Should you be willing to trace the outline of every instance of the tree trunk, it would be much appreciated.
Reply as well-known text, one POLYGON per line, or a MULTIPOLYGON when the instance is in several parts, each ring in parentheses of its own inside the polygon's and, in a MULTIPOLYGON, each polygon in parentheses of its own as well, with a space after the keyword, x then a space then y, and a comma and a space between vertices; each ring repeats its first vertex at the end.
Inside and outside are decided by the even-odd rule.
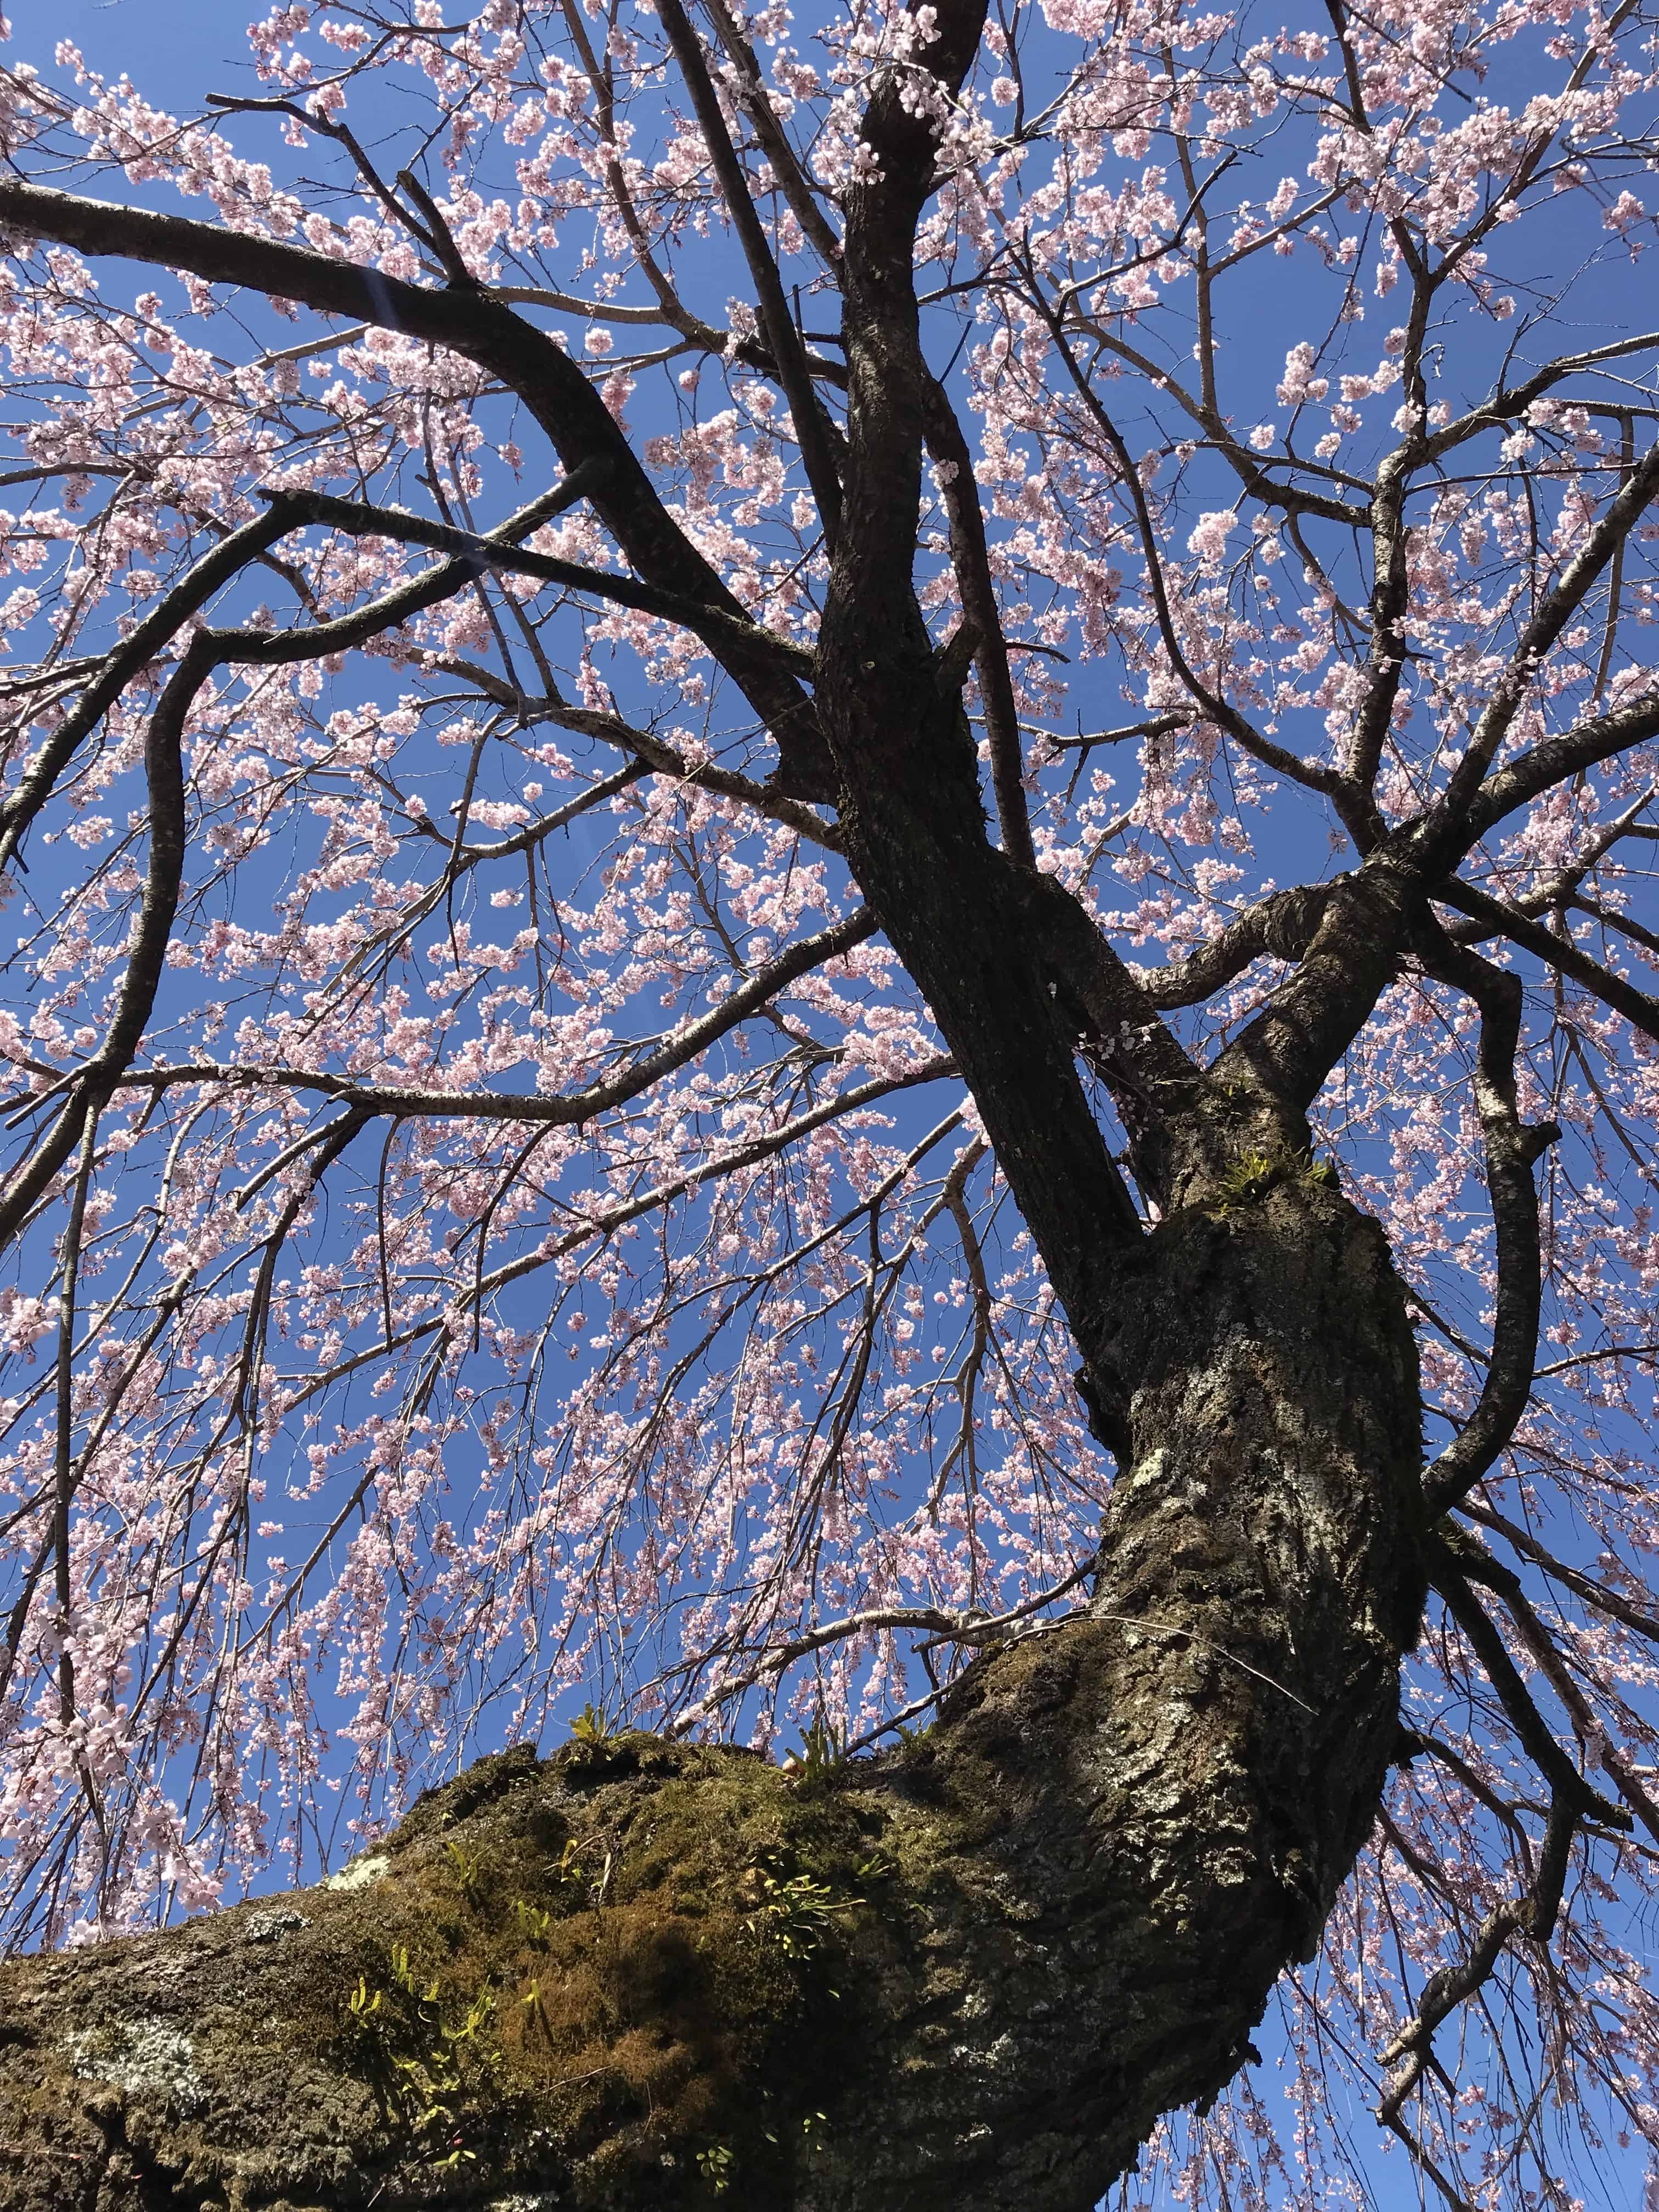
POLYGON ((753 1755, 629 1736, 498 1755, 420 1803, 385 1850, 335 1883, 90 1952, 15 1962, 0 1978, 0 2199, 11 2212, 115 2212, 441 2204, 519 2212, 726 2204, 755 2212, 1084 2212, 1127 2166, 1160 2112, 1212 2094, 1232 2075, 1281 1967, 1308 1954, 1371 1821, 1396 1733, 1397 1668, 1421 1605, 1419 1402, 1413 1340, 1380 1232, 1316 1176, 1291 1168, 1170 1218, 1124 1265, 1141 1271, 1094 1368, 1127 1437, 1090 1612, 976 1661, 925 1735, 876 1759, 811 1765, 792 1779, 753 1755))

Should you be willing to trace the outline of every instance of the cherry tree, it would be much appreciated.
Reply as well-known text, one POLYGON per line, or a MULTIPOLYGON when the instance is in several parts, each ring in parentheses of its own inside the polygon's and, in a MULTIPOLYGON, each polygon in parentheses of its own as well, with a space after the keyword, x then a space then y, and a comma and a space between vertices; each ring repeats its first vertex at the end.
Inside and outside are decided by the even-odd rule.
POLYGON ((251 27, 249 61, 194 115, 19 18, 0 76, 7 456, 0 471, 5 1153, 0 1196, 0 1891, 15 1959, 0 1980, 0 2192, 8 2206, 697 2205, 1081 2212, 1121 2177, 1123 2202, 1360 2204, 1382 2150, 1432 2201, 1565 2207, 1659 2147, 1659 2014, 1639 1953, 1659 1844, 1654 1501, 1656 785, 1659 320, 1649 307, 1659 24, 1647 0, 1198 10, 1170 0, 869 0, 804 14, 733 0, 296 0, 251 27))

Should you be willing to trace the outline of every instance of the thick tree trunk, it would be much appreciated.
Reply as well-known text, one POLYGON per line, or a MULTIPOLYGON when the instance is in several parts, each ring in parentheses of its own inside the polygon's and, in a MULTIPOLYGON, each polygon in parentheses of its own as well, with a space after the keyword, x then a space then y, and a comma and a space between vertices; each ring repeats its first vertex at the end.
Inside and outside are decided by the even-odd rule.
POLYGON ((726 2204, 759 2212, 1083 2212, 1128 2164, 1160 2112, 1214 2093, 1234 2072, 1278 1972, 1309 1952, 1371 1820, 1396 1731, 1397 1668, 1420 1607, 1418 1396, 1412 1340, 1380 1233, 1316 1177, 1291 1173, 1168 1220, 1127 1264, 1142 1272, 1096 1369, 1128 1437, 1090 1613, 977 1661, 928 1732, 887 1756, 790 1779, 751 1755, 627 1738, 572 1744, 546 1764, 508 1753, 423 1802, 357 1881, 242 1907, 169 1934, 12 1966, 0 1978, 0 2201, 12 2212, 443 2204, 516 2212, 726 2204))

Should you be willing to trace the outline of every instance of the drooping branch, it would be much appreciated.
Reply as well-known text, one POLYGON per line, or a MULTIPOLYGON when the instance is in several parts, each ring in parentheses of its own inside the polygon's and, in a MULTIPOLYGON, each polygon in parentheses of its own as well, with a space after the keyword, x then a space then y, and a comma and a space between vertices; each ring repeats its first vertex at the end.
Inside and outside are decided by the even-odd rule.
MULTIPOLYGON (((141 908, 113 1015, 98 1053, 55 1086, 69 1093, 53 1126, 0 1193, 0 1249, 15 1237, 137 1052, 159 987, 182 884, 186 849, 181 749, 185 721, 215 668, 238 659, 265 662, 303 658, 357 643, 461 587, 469 572, 465 563, 453 562, 331 624, 317 625, 300 641, 262 632, 198 629, 168 679, 149 724, 144 750, 149 851, 141 908)), ((258 549, 295 526, 300 512, 277 494, 268 518, 233 536, 161 604, 177 629, 258 549)), ((157 628, 146 625, 123 652, 118 650, 90 686, 78 714, 65 720, 76 742, 92 727, 131 678, 167 641, 157 628)), ((37 811, 51 791, 45 773, 61 774, 73 747, 53 743, 18 792, 5 835, 15 838, 30 817, 22 798, 37 811)), ((592 482, 592 470, 585 480, 569 479, 512 519, 497 538, 480 542, 493 554, 506 531, 529 528, 574 502, 592 482)))
POLYGON ((147 729, 144 758, 148 797, 149 860, 142 902, 116 1004, 98 1054, 76 1073, 68 1097, 52 1127, 0 1191, 0 1249, 10 1243, 80 1140, 86 1126, 133 1060, 148 1023, 161 976, 181 886, 186 849, 181 746, 185 720, 218 659, 210 632, 195 636, 163 690, 147 729))
MULTIPOLYGON (((563 1096, 446 1091, 440 1088, 375 1085, 322 1068, 292 1067, 279 1063, 221 1066, 193 1063, 126 1073, 108 1075, 109 1086, 161 1089, 188 1083, 314 1091, 364 1114, 577 1127, 640 1095, 764 1007, 787 986, 872 937, 878 925, 867 909, 859 909, 814 935, 801 939, 726 994, 708 1013, 680 1027, 620 1073, 563 1096)), ((74 1078, 78 1085, 105 1081, 102 1055, 74 1078)), ((125 1037, 131 1024, 123 1023, 118 1034, 125 1037)))
MULTIPOLYGON (((1293 519, 1311 515, 1349 528, 1364 527, 1368 517, 1364 505, 1313 490, 1304 480, 1308 475, 1331 477, 1336 473, 1316 465, 1276 463, 1277 466, 1294 465, 1303 481, 1285 484, 1269 473, 1269 463, 1234 435, 1229 419, 1216 413, 1163 364, 1092 318, 1073 320, 1053 308, 1029 262, 1024 269, 1029 296, 1046 319, 1052 313, 1061 328, 1084 333, 1109 356, 1132 368, 1156 389, 1165 392, 1203 432, 1236 474, 1246 495, 1293 519)), ((1089 406, 1086 387, 1092 389, 1068 343, 1067 374, 1089 406)), ((1212 273, 1218 276, 1229 264, 1224 255, 1216 261, 1212 273)), ((1333 192, 1327 205, 1342 196, 1333 192)))
POLYGON ((1659 1844, 1659 1808, 1606 1736, 1555 1639, 1529 1600, 1518 1576, 1471 1535, 1448 1528, 1441 1535, 1465 1581, 1480 1583, 1496 1591, 1528 1654, 1569 1717, 1584 1756, 1594 1758, 1600 1747, 1599 1764, 1632 1810, 1622 1814, 1595 1794, 1595 1816, 1616 1826, 1628 1828, 1638 1819, 1659 1844))
POLYGON ((1558 1558, 1531 1533, 1483 1503, 1466 1497, 1456 1510, 1482 1527, 1502 1537, 1512 1548, 1571 1591, 1589 1607, 1659 1644, 1659 1617, 1613 1589, 1603 1581, 1558 1558))
POLYGON ((1576 1807, 1558 1798, 1553 1802, 1533 1882, 1522 1895, 1504 1900, 1487 1913, 1465 1958, 1435 1972, 1423 1986, 1413 2016, 1399 2030, 1381 2055, 1382 2065, 1398 2069, 1387 2084, 1376 2116, 1385 2126, 1399 2129, 1401 2112, 1431 2062, 1434 2031, 1489 1979, 1505 1950, 1516 1934, 1547 1944, 1559 1917, 1578 1816, 1576 1807))
POLYGON ((1467 993, 1479 1008, 1480 1027, 1473 1085, 1484 1138, 1486 1177, 1495 1231, 1496 1301, 1491 1355, 1476 1407, 1454 1441, 1438 1455, 1425 1476, 1425 1492, 1430 1512, 1438 1517, 1477 1484, 1507 1447, 1527 1407, 1533 1385, 1541 1301, 1542 1263, 1534 1164, 1563 1133, 1555 1121, 1523 1125, 1517 1105, 1516 1066, 1524 992, 1519 978, 1491 964, 1468 948, 1454 947, 1432 927, 1419 940, 1426 969, 1467 993))
MULTIPOLYGON (((1623 839, 1645 836, 1652 825, 1644 825, 1639 818, 1651 807, 1659 788, 1651 785, 1638 799, 1599 827, 1565 864, 1535 884, 1522 899, 1504 901, 1504 905, 1529 921, 1573 903, 1583 884, 1598 864, 1623 839)), ((1454 924, 1446 933, 1456 943, 1478 943, 1483 933, 1467 924, 1454 924)))
POLYGON ((1503 675, 1497 678, 1462 755, 1453 769, 1442 796, 1419 831, 1418 842, 1449 846, 1444 862, 1451 866, 1468 845, 1461 840, 1466 820, 1474 813, 1477 794, 1543 660, 1624 542, 1659 493, 1659 441, 1656 443, 1636 465, 1550 590, 1540 600, 1503 675))
MULTIPOLYGON (((1289 1464, 1261 1491, 1260 1438, 1239 1450, 1225 1390, 1162 1462, 1116 1488, 1105 1517, 1092 1612, 988 1652, 946 1695, 937 1726, 885 1756, 793 1778, 750 1754, 623 1735, 574 1744, 545 1765, 507 1753, 429 1799, 343 1882, 94 1954, 19 1962, 0 1976, 0 2166, 9 2212, 47 2212, 67 2157, 98 2178, 108 2212, 138 2212, 160 2174, 270 2212, 298 2197, 330 2212, 371 2194, 418 2196, 460 2164, 470 2196, 555 2192, 576 2212, 653 2212, 698 2201, 698 2154, 720 2148, 740 2205, 821 2201, 842 2212, 1079 2212, 1128 2166, 1158 2111, 1210 2094, 1234 2072, 1285 1957, 1307 1954, 1369 1826, 1397 1726, 1397 1658, 1415 1627, 1409 1410, 1375 1394, 1410 1354, 1410 1334, 1373 1230, 1325 1192, 1245 1218, 1187 1224, 1208 1243, 1196 1299, 1146 1299, 1166 1350, 1207 1342, 1222 1312, 1249 1359, 1304 1370, 1292 1420, 1275 1431, 1289 1464), (179 2064, 145 2076, 123 2061, 140 2021, 179 2064), (823 2112, 810 2170, 793 2162, 803 2115, 823 2112), (1322 1312, 1346 1313, 1348 1328, 1306 1328, 1308 1288, 1322 1312), (1210 1534, 1191 1510, 1201 1469, 1210 1534)), ((1167 1358, 1148 1383, 1152 1398, 1185 1385, 1167 1358)), ((1170 1243, 1153 1261, 1174 1285, 1184 1262, 1170 1243)))
MULTIPOLYGON (((0 800, 0 871, 9 865, 27 826, 40 812, 76 749, 132 681, 228 582, 307 518, 292 492, 268 493, 269 512, 228 534, 164 597, 127 639, 104 658, 76 706, 54 729, 16 787, 0 800)), ((320 658, 362 643, 457 593, 477 566, 471 558, 443 565, 398 586, 349 614, 288 639, 262 638, 260 650, 273 655, 287 647, 295 658, 320 658)), ((486 560, 576 504, 604 477, 605 464, 589 463, 511 516, 480 542, 486 560)))
MULTIPOLYGON (((138 1049, 159 986, 180 890, 185 856, 182 739, 185 720, 215 668, 230 662, 306 657, 307 647, 258 631, 198 630, 165 688, 149 725, 145 750, 149 842, 149 872, 131 952, 106 1037, 95 1056, 64 1079, 69 1094, 52 1127, 0 1194, 0 1248, 13 1238, 76 1146, 88 1120, 127 1072, 138 1049)), ((578 1124, 639 1094, 767 1003, 781 988, 873 933, 876 922, 860 911, 793 945, 699 1020, 687 1024, 625 1073, 563 1100, 534 1097, 518 1102, 485 1093, 456 1098, 437 1092, 361 1085, 321 1071, 277 1071, 272 1078, 342 1098, 354 1112, 399 1114, 438 1111, 519 1121, 544 1120, 578 1124)), ((435 586, 428 577, 392 596, 399 613, 435 586)), ((451 563, 446 575, 458 589, 468 571, 465 559, 451 563)), ((281 500, 273 512, 284 527, 293 527, 296 513, 281 500)), ((481 538, 479 557, 499 557, 499 545, 481 538)), ((567 505, 578 490, 560 488, 567 505)), ((347 619, 361 625, 366 610, 347 619)), ((316 631, 304 634, 314 652, 316 631)))
MULTIPOLYGON (((958 1611, 933 1607, 873 1607, 819 1625, 767 1650, 759 1662, 721 1682, 697 1710, 675 1726, 672 1735, 685 1735, 704 1723, 713 1709, 738 1701, 758 1683, 781 1676, 797 1661, 841 1643, 898 1629, 925 1632, 931 1640, 921 1650, 955 1646, 968 1650, 1000 1648, 1014 1641, 1013 1631, 1075 1591, 1096 1570, 1093 1554, 1056 1583, 996 1615, 975 1608, 958 1611)), ((713 1655, 728 1666, 742 1656, 738 1646, 732 1644, 713 1655)), ((1045 1633, 1061 1624, 1050 1619, 1026 1632, 1045 1633)))
POLYGON ((39 815, 77 748, 119 697, 128 684, 151 662, 219 589, 294 526, 284 503, 277 498, 268 513, 239 527, 193 568, 105 659, 74 707, 54 728, 15 788, 0 799, 0 871, 10 866, 29 823, 39 815))
POLYGON ((1613 908, 1601 901, 1578 893, 1571 896, 1567 902, 1571 909, 1587 915, 1607 929, 1625 937, 1650 954, 1659 955, 1659 934, 1637 920, 1627 912, 1613 908))
POLYGON ((1570 376, 1603 368, 1641 352, 1659 350, 1659 331, 1650 331, 1611 341, 1604 345, 1559 356, 1517 385, 1500 387, 1485 401, 1439 428, 1425 431, 1421 448, 1425 462, 1436 462, 1484 431, 1520 420, 1534 403, 1570 376))
POLYGON ((1617 1828, 1628 1824, 1629 1818, 1589 1784, 1563 1750, 1528 1691, 1497 1627, 1471 1589, 1459 1554, 1443 1542, 1431 1561, 1431 1582, 1477 1656, 1504 1712, 1529 1758, 1546 1779, 1553 1799, 1581 1818, 1592 1818, 1617 1828))
POLYGON ((1048 743, 1060 751, 1076 750, 1086 755, 1097 746, 1113 745, 1139 737, 1158 738, 1193 726, 1200 717, 1194 709, 1177 709, 1110 729, 1075 736, 1066 736, 1046 731, 1042 733, 1048 743))
POLYGON ((1370 842, 1370 807, 1346 775, 1298 756, 1259 729, 1193 668, 1176 628, 1161 548, 1139 474, 1120 429, 1102 403, 1070 343, 1060 319, 1039 293, 1040 310, 1079 395, 1110 450, 1120 484, 1129 500, 1134 519, 1158 636, 1172 668, 1203 715, 1232 737, 1250 756, 1277 774, 1328 797, 1366 845, 1370 842))

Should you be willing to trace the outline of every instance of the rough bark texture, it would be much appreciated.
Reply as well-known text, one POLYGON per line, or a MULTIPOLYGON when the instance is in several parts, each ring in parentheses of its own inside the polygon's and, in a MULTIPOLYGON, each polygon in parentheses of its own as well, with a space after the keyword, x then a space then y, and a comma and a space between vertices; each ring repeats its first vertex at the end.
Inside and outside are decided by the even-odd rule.
POLYGON ((1159 2112, 1215 2092, 1234 2071, 1284 1961, 1308 1954, 1371 1819, 1396 1733, 1397 1668, 1420 1607, 1418 1396, 1413 1342, 1380 1233, 1316 1176, 1290 1172, 1170 1218, 1127 1263, 1139 1273, 1095 1364, 1129 1437, 1090 1613, 977 1661, 931 1730, 892 1753, 793 1780, 741 1752, 668 1747, 641 1736, 498 1757, 425 1802, 355 1879, 87 1954, 15 1964, 0 1977, 0 2199, 10 2212, 193 2212, 427 2203, 516 2212, 727 2204, 750 2212, 1083 2212, 1128 2164, 1159 2112))

